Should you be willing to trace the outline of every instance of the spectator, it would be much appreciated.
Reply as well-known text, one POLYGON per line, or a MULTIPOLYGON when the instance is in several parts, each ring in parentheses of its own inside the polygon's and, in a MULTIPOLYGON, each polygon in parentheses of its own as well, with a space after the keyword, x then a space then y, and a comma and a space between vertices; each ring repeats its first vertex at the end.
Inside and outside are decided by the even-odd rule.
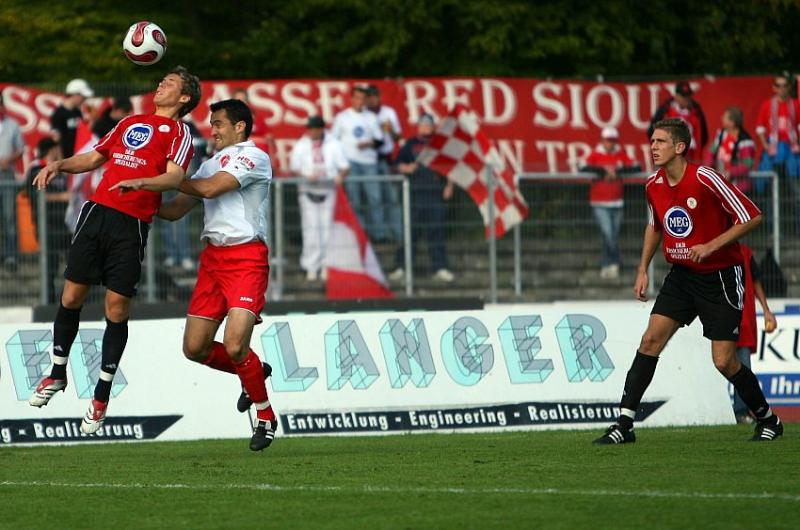
POLYGON ((749 133, 743 127, 743 113, 739 107, 729 107, 723 114, 721 128, 716 132, 714 140, 710 149, 711 161, 709 165, 713 167, 720 173, 733 182, 742 192, 749 193, 751 186, 748 172, 752 171, 755 155, 755 144, 749 133))
MULTIPOLYGON (((380 91, 376 85, 368 85, 366 93, 366 105, 369 111, 375 115, 384 134, 384 140, 378 149, 378 173, 382 175, 389 175, 392 171, 394 151, 396 143, 400 140, 402 131, 397 113, 392 107, 382 104, 380 91)), ((393 238, 394 242, 402 242, 402 208, 400 196, 400 187, 398 183, 386 182, 383 186, 383 198, 385 206, 385 221, 388 225, 387 232, 393 238)))
POLYGON ((98 138, 102 138, 115 127, 118 122, 125 117, 131 115, 133 111, 132 103, 128 97, 115 97, 110 106, 104 110, 92 126, 92 132, 98 138))
POLYGON ((580 171, 595 173, 598 177, 591 183, 590 194, 590 202, 595 219, 600 229, 603 241, 600 276, 605 279, 615 279, 619 277, 621 262, 619 246, 619 236, 623 214, 624 200, 624 187, 621 174, 641 171, 639 165, 631 161, 619 144, 619 134, 615 127, 606 127, 601 132, 601 142, 587 158, 585 166, 580 171))
POLYGON ((87 98, 93 97, 94 93, 86 81, 82 79, 74 79, 66 85, 65 97, 51 116, 51 134, 54 140, 60 143, 62 156, 66 158, 70 157, 74 154, 76 133, 79 124, 83 117, 81 106, 87 98))
MULTIPOLYGON (((172 222, 158 221, 162 247, 166 256, 162 263, 166 267, 180 266, 186 272, 194 270, 196 265, 190 256, 189 222, 190 216, 186 215, 172 222)), ((192 143, 194 150, 194 154, 187 170, 187 175, 192 176, 204 161, 207 147, 207 141, 189 116, 185 116, 182 120, 188 127, 192 137, 192 143)), ((162 201, 166 202, 175 198, 179 193, 174 190, 169 190, 163 193, 162 201)))
MULTIPOLYGON (((47 303, 53 304, 57 302, 60 289, 56 289, 56 278, 60 269, 59 263, 61 256, 65 256, 70 242, 70 235, 65 220, 69 196, 67 184, 67 176, 63 173, 59 173, 53 180, 45 192, 46 245, 42 246, 42 251, 46 252, 47 268, 47 303)), ((42 242, 42 230, 38 223, 38 214, 39 202, 37 198, 37 193, 32 184, 35 176, 48 164, 62 158, 60 147, 56 141, 49 137, 45 137, 38 142, 37 149, 38 158, 31 166, 27 174, 26 185, 21 192, 30 196, 34 215, 37 224, 38 240, 42 242)))
MULTIPOLYGON (((744 279, 744 298, 739 338, 736 347, 736 355, 740 362, 749 369, 751 365, 750 356, 757 351, 758 333, 755 309, 755 300, 757 299, 762 307, 764 319, 764 329, 767 333, 771 333, 777 328, 777 321, 775 316, 769 308, 762 282, 762 274, 750 248, 741 243, 741 251, 743 259, 744 279)), ((737 391, 734 392, 733 408, 737 423, 752 423, 753 419, 748 408, 737 391)))
POLYGON ((0 207, 2 211, 3 233, 4 238, 3 251, 3 264, 10 270, 16 270, 17 247, 16 190, 15 165, 22 155, 24 148, 20 127, 16 120, 7 114, 1 92, 0 95, 0 207))
MULTIPOLYGON (((445 243, 445 226, 447 210, 446 202, 453 196, 453 182, 431 169, 416 162, 417 157, 429 142, 434 131, 434 118, 429 114, 423 114, 418 123, 416 136, 406 141, 397 157, 399 171, 409 177, 411 194, 412 244, 412 261, 415 260, 416 248, 420 233, 424 232, 426 236, 428 251, 430 257, 435 279, 445 282, 453 282, 454 276, 448 267, 445 243)), ((404 248, 402 244, 396 251, 396 268, 389 276, 391 280, 401 280, 404 276, 404 248)))
POLYGON ((785 176, 789 176, 794 179, 800 177, 800 141, 798 141, 798 118, 800 114, 800 102, 790 97, 790 80, 788 74, 784 73, 774 77, 773 88, 774 95, 762 103, 757 120, 756 133, 763 148, 759 169, 766 171, 774 170, 785 176))
MULTIPOLYGON (((335 117, 331 135, 342 143, 345 154, 350 164, 350 175, 357 177, 367 176, 374 177, 378 174, 378 157, 377 148, 384 142, 384 135, 375 115, 365 108, 366 89, 361 86, 354 86, 351 92, 351 107, 340 112, 335 117)), ((349 179, 345 184, 348 197, 364 229, 376 240, 386 239, 386 227, 383 221, 383 207, 381 193, 381 182, 377 180, 365 181, 356 181, 349 179), (362 198, 362 192, 366 199, 366 205, 362 198)))
POLYGON ((326 280, 327 276, 324 266, 336 198, 335 185, 341 185, 350 168, 341 143, 330 135, 325 134, 325 123, 320 116, 312 116, 307 123, 307 133, 295 145, 290 156, 290 170, 293 175, 305 178, 308 182, 300 184, 298 192, 302 229, 302 252, 300 258, 300 265, 306 272, 307 281, 326 280))
POLYGON ((708 130, 704 114, 700 105, 693 97, 693 90, 689 82, 681 81, 676 84, 674 96, 665 101, 657 110, 652 118, 648 133, 648 139, 652 137, 655 123, 664 119, 673 118, 681 118, 688 124, 692 139, 691 145, 686 155, 686 159, 690 161, 700 161, 703 151, 708 141, 708 130))
MULTIPOLYGON (((254 117, 252 130, 250 138, 257 146, 272 156, 277 153, 277 149, 274 136, 264 122, 256 117, 254 112, 254 117)), ((251 110, 255 108, 250 103, 246 89, 242 88, 236 88, 232 95, 233 99, 237 99, 247 104, 251 110)))

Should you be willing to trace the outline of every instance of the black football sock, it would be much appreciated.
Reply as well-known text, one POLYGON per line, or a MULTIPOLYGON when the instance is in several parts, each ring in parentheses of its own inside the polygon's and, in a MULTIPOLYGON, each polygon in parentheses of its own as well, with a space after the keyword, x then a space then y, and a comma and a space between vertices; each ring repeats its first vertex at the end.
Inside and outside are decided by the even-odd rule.
POLYGON ((767 420, 774 416, 766 400, 762 390, 755 375, 748 367, 742 364, 740 370, 734 375, 729 380, 739 394, 742 400, 753 413, 758 420, 767 420))
POLYGON ((626 377, 623 394, 620 405, 620 415, 617 422, 624 428, 631 428, 638 408, 644 393, 651 382, 656 368, 658 357, 646 355, 638 351, 636 355, 626 377))
POLYGON ((60 304, 56 316, 53 328, 53 355, 52 360, 53 364, 50 377, 56 379, 66 379, 66 370, 69 353, 79 329, 81 308, 75 309, 69 309, 60 304))
POLYGON ((105 402, 109 401, 112 384, 114 376, 118 368, 128 337, 128 319, 121 322, 113 322, 106 319, 107 324, 103 339, 102 348, 102 357, 101 368, 97 384, 95 390, 94 398, 99 401, 105 402))

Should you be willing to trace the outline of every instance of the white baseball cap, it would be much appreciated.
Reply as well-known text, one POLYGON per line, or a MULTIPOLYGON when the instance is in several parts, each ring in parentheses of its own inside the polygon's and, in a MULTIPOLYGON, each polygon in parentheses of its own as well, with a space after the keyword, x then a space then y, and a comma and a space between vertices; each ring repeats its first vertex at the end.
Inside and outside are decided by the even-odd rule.
POLYGON ((601 139, 618 140, 619 136, 618 130, 614 127, 604 127, 601 132, 601 139))
POLYGON ((94 93, 87 82, 82 79, 73 79, 68 83, 66 87, 65 94, 68 95, 78 94, 83 96, 89 98, 93 97, 94 93))

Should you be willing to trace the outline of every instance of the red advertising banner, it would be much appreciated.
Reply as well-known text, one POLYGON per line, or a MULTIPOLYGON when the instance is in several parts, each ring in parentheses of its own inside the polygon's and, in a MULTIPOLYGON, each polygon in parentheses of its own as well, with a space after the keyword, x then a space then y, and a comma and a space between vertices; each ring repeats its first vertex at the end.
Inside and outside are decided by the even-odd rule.
MULTIPOLYGON (((481 119, 483 128, 496 145, 505 163, 515 171, 575 171, 583 159, 598 142, 601 128, 608 126, 617 127, 625 150, 646 169, 652 169, 647 132, 650 119, 659 105, 671 95, 676 81, 616 82, 496 78, 411 78, 396 80, 277 80, 207 81, 202 84, 203 98, 191 117, 204 134, 208 134, 208 104, 231 97, 236 88, 246 89, 259 128, 270 133, 275 141, 272 157, 278 174, 284 171, 294 142, 303 134, 308 116, 319 114, 330 125, 337 112, 349 106, 351 88, 356 83, 373 83, 381 89, 383 103, 394 107, 400 118, 405 137, 413 135, 415 122, 425 112, 441 118, 457 103, 474 110, 481 119)), ((718 128, 723 111, 730 106, 739 106, 744 112, 746 129, 753 134, 758 109, 762 101, 771 96, 771 77, 699 77, 689 81, 705 113, 710 135, 718 128)), ((29 147, 25 160, 30 162, 36 141, 50 130, 49 117, 61 98, 60 94, 46 93, 20 85, 0 84, 8 113, 20 122, 29 147)), ((153 108, 149 94, 132 98, 135 112, 147 112, 153 108)), ((100 105, 104 101, 94 100, 89 104, 100 105)))

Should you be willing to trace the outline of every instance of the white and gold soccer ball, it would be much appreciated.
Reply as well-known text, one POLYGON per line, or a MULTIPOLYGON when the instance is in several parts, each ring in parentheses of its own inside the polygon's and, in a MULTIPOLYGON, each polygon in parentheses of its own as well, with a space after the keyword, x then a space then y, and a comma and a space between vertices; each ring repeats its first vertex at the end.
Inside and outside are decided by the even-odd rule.
POLYGON ((167 40, 166 35, 162 29, 154 23, 146 21, 141 21, 131 25, 126 35, 123 40, 123 49, 125 54, 129 60, 138 65, 151 65, 156 63, 162 58, 166 51, 167 45, 167 40))

